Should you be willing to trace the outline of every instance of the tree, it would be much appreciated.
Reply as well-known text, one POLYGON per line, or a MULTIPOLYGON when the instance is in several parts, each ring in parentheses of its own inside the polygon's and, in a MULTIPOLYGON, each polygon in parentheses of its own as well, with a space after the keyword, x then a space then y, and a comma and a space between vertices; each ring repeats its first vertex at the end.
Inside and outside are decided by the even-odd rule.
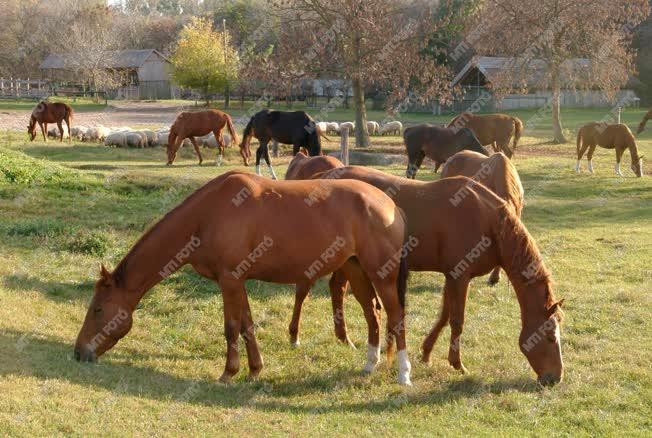
POLYGON ((535 80, 538 86, 549 86, 552 92, 551 104, 555 143, 565 143, 560 114, 560 97, 562 87, 569 89, 582 88, 600 88, 612 100, 620 87, 625 84, 634 70, 635 53, 631 47, 634 28, 649 14, 648 0, 541 0, 533 7, 531 0, 486 0, 478 15, 474 47, 480 53, 514 57, 504 67, 502 76, 492 84, 499 91, 507 91, 516 82, 520 82, 525 86, 535 80), (585 58, 589 62, 573 62, 572 58, 585 58))
POLYGON ((238 54, 230 45, 230 35, 224 35, 213 30, 210 21, 200 18, 194 18, 182 30, 171 58, 173 66, 173 78, 176 83, 185 87, 201 90, 208 106, 211 94, 223 91, 227 85, 236 81, 239 62, 238 54))
POLYGON ((355 137, 357 146, 369 146, 369 139, 366 126, 365 89, 369 86, 381 85, 386 89, 392 90, 388 104, 404 98, 412 91, 422 102, 434 96, 445 97, 449 95, 448 83, 449 73, 445 66, 438 65, 434 57, 423 53, 428 40, 427 36, 433 33, 439 22, 433 18, 433 9, 430 2, 415 2, 388 0, 279 0, 274 2, 276 14, 282 24, 279 37, 272 61, 281 68, 285 64, 284 71, 294 73, 276 77, 286 86, 292 84, 298 85, 298 78, 336 78, 351 82, 353 90, 353 99, 356 115, 355 137))

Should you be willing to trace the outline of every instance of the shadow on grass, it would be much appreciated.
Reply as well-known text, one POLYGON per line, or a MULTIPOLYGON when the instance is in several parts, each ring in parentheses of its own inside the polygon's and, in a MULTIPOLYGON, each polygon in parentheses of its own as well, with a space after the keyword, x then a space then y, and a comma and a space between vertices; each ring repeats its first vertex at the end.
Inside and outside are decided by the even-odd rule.
MULTIPOLYGON (((236 382, 227 386, 216 382, 215 378, 203 371, 197 379, 184 378, 153 369, 133 364, 141 357, 123 352, 110 352, 96 364, 79 364, 72 359, 72 345, 53 338, 34 337, 30 334, 9 330, 0 333, 0 353, 4 359, 0 364, 0 376, 30 376, 40 379, 64 379, 75 385, 106 390, 115 396, 128 395, 166 401, 172 400, 201 405, 235 408, 246 406, 250 409, 288 413, 306 413, 351 411, 374 413, 385 411, 399 411, 404 404, 440 404, 465 398, 476 398, 488 393, 498 394, 509 391, 536 392, 540 390, 533 379, 509 379, 487 384, 476 378, 470 377, 463 380, 446 383, 430 392, 411 395, 400 390, 392 390, 385 399, 375 401, 312 406, 287 401, 257 401, 256 396, 265 395, 265 400, 271 397, 290 397, 327 392, 335 394, 345 387, 359 387, 364 391, 377 377, 365 377, 357 370, 343 369, 312 375, 300 380, 274 380, 262 378, 254 382, 242 381, 240 377, 246 373, 246 359, 242 357, 241 371, 236 382)), ((215 367, 221 367, 224 358, 217 358, 215 367)), ((382 368, 377 373, 388 372, 382 368)))
POLYGON ((95 280, 91 280, 78 283, 70 283, 54 281, 44 281, 37 277, 21 274, 4 275, 2 282, 4 287, 8 289, 19 293, 28 290, 34 290, 39 292, 48 298, 57 301, 67 302, 71 300, 86 300, 92 293, 95 284, 95 280))

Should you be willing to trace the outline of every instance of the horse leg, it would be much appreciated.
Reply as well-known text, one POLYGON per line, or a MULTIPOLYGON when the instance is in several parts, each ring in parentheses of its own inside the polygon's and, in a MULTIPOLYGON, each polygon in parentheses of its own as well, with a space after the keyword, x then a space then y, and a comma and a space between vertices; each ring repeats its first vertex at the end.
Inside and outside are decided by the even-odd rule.
POLYGON ((278 179, 272 166, 271 161, 270 155, 268 147, 265 147, 263 156, 270 171, 274 180, 278 179))
POLYGON ((624 152, 624 148, 616 147, 616 160, 615 171, 617 175, 622 177, 623 175, 621 172, 620 167, 620 163, 624 152))
POLYGON ((176 157, 176 155, 184 140, 185 139, 180 136, 176 136, 174 140, 173 144, 168 144, 168 159, 167 166, 172 165, 176 157))
POLYGON ((493 149, 495 153, 501 152, 501 148, 498 145, 496 141, 495 141, 491 143, 492 149, 493 149))
POLYGON ((506 139, 508 140, 499 143, 498 145, 498 149, 504 153, 507 157, 511 159, 513 155, 513 151, 510 149, 509 144, 509 139, 506 139))
POLYGON ((380 361, 380 313, 376 306, 376 294, 372 284, 366 274, 362 269, 357 259, 349 259, 341 268, 344 274, 349 280, 351 284, 352 292, 363 308, 364 315, 368 326, 368 340, 367 361, 363 369, 364 374, 373 372, 380 361))
POLYGON ((225 146, 221 130, 214 130, 213 133, 217 142, 219 150, 219 154, 216 162, 217 166, 221 166, 222 165, 225 146))
POLYGON ((448 287, 448 281, 447 279, 444 289, 440 314, 439 318, 425 339, 422 344, 422 362, 429 363, 431 353, 441 331, 449 322, 449 297, 450 293, 447 292, 448 287))
POLYGON ((451 335, 448 359, 449 363, 455 369, 464 373, 468 372, 461 361, 460 349, 461 345, 461 336, 463 329, 465 308, 467 296, 469 280, 468 278, 462 278, 455 280, 446 278, 446 292, 449 296, 449 322, 451 329, 451 335))
POLYGON ((583 143, 581 148, 579 151, 577 157, 576 170, 579 174, 581 167, 581 160, 584 154, 588 148, 590 146, 586 143, 583 143))
POLYGON ((302 283, 297 283, 295 289, 295 300, 292 318, 289 326, 289 330, 291 343, 295 347, 299 345, 298 335, 302 306, 311 289, 313 282, 304 282, 302 283))
POLYGON ((68 129, 69 140, 72 144, 71 129, 71 120, 69 116, 64 120, 66 121, 66 125, 68 129))
POLYGON ((333 313, 333 319, 336 336, 340 342, 347 344, 355 349, 355 346, 348 336, 344 314, 344 310, 343 305, 344 297, 348 288, 348 280, 342 271, 338 270, 333 273, 329 281, 329 288, 331 296, 331 300, 333 313))
POLYGON ((434 173, 437 173, 442 163, 438 161, 436 161, 435 164, 434 173))
POLYGON ((588 149, 587 156, 588 165, 588 169, 591 174, 595 173, 594 172, 592 161, 593 155, 596 148, 596 145, 591 145, 588 149))
POLYGON ((494 286, 499 283, 500 279, 500 274, 501 268, 498 266, 494 268, 494 269, 490 275, 488 282, 489 286, 494 286))
POLYGON ((224 315, 224 332, 227 346, 225 369, 219 381, 223 383, 229 383, 239 370, 240 362, 238 348, 238 339, 241 331, 243 310, 245 305, 245 295, 244 282, 231 279, 229 275, 224 275, 220 278, 219 283, 223 299, 224 315))
POLYGON ((57 123, 56 121, 60 134, 60 142, 64 141, 63 140, 63 136, 64 134, 62 121, 58 121, 57 123))
POLYGON ((257 175, 261 175, 260 166, 260 161, 265 148, 266 150, 267 148, 267 141, 263 142, 261 139, 259 146, 256 151, 256 162, 255 166, 257 175))
POLYGON ((244 305, 242 317, 241 334, 244 339, 247 353, 249 372, 248 378, 251 380, 255 379, 260 373, 263 367, 263 360, 255 336, 255 328, 249 303, 248 298, 245 291, 244 298, 244 305))
POLYGON ((47 137, 46 132, 47 134, 47 123, 38 122, 41 129, 44 140, 44 142, 47 142, 47 137))
POLYGON ((406 177, 411 179, 415 179, 417 172, 421 166, 422 163, 425 157, 425 153, 423 150, 419 150, 416 154, 414 153, 408 155, 408 167, 406 171, 406 177))
POLYGON ((200 149, 198 145, 194 136, 190 136, 189 138, 194 148, 199 159, 199 165, 202 165, 203 160, 200 149))

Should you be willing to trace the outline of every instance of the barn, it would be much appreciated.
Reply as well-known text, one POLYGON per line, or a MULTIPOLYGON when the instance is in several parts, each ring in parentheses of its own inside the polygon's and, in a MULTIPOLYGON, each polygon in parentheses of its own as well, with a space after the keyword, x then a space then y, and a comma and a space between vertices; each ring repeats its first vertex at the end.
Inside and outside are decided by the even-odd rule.
MULTIPOLYGON (((461 87, 465 92, 464 98, 456 101, 454 111, 463 111, 469 109, 471 105, 479 99, 490 94, 491 85, 495 82, 511 68, 519 64, 515 58, 476 56, 469 61, 459 72, 450 84, 461 87)), ((533 59, 530 64, 528 70, 530 74, 525 83, 513 83, 509 85, 512 90, 525 90, 524 92, 505 95, 502 99, 488 98, 487 103, 491 110, 505 110, 523 108, 539 108, 544 106, 552 96, 550 89, 540 86, 542 77, 546 75, 547 71, 545 63, 540 60, 533 59)), ((614 101, 608 100, 603 92, 595 89, 583 90, 575 90, 568 88, 562 90, 560 98, 562 106, 576 107, 609 107, 614 105, 614 101)), ((618 92, 615 99, 616 102, 625 102, 629 105, 637 105, 639 100, 632 89, 631 82, 626 87, 618 92)), ((590 60, 582 58, 575 58, 566 61, 561 70, 587 70, 590 65, 590 60)), ((510 77, 519 75, 506 75, 510 77)))
MULTIPOLYGON (((120 76, 121 86, 109 91, 110 98, 147 99, 168 99, 172 97, 171 73, 172 69, 170 60, 156 49, 146 49, 142 50, 132 50, 110 51, 104 52, 104 68, 120 76)), ((71 55, 49 54, 41 64, 40 69, 46 78, 52 80, 63 80, 68 81, 75 80, 71 64, 68 60, 71 55)))

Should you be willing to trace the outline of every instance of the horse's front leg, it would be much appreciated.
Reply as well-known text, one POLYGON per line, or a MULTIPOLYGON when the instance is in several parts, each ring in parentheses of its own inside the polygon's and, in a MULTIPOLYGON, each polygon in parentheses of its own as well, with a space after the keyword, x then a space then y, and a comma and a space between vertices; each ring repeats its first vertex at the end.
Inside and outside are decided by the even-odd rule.
POLYGON ((270 171, 274 180, 278 179, 272 166, 271 161, 269 150, 269 149, 266 144, 266 146, 263 152, 264 154, 263 156, 270 171))
POLYGON ((500 274, 501 268, 498 266, 494 268, 494 269, 490 275, 489 280, 488 278, 488 283, 490 286, 494 286, 499 283, 500 279, 500 274))
POLYGON ((451 329, 451 335, 448 360, 452 367, 464 373, 468 372, 462 363, 460 351, 461 347, 461 335, 463 330, 465 309, 469 282, 471 280, 463 277, 456 280, 449 278, 446 279, 446 290, 445 294, 448 294, 449 302, 449 322, 451 329))
POLYGON ((616 160, 615 171, 616 175, 621 176, 622 178, 623 175, 620 169, 620 163, 624 152, 623 148, 616 147, 616 160))
POLYGON ((247 353, 249 369, 249 374, 248 378, 251 380, 255 379, 261 373, 263 366, 263 361, 255 335, 255 327, 247 295, 245 290, 244 299, 244 304, 242 317, 241 334, 244 339, 247 353))
POLYGON ((243 310, 246 304, 245 296, 244 281, 233 279, 230 273, 226 273, 220 277, 219 283, 223 299, 224 315, 224 332, 226 340, 226 360, 224 372, 219 379, 221 383, 229 383, 239 370, 240 362, 238 347, 238 339, 242 329, 243 310))
POLYGON ((267 150, 267 142, 260 141, 260 144, 256 151, 256 161, 255 165, 256 173, 257 175, 261 175, 260 166, 260 161, 263 153, 266 148, 267 150))

